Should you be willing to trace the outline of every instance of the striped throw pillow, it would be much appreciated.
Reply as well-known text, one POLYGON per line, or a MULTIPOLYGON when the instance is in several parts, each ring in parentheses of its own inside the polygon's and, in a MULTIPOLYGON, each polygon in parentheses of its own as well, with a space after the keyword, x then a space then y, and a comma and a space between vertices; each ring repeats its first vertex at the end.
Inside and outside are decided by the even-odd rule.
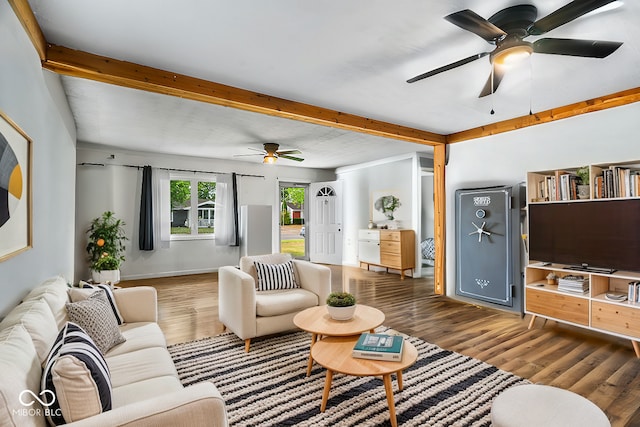
POLYGON ((92 284, 85 282, 81 281, 80 283, 82 288, 87 289, 101 289, 105 291, 108 300, 115 317, 118 325, 122 325, 124 322, 124 320, 118 309, 114 295, 111 286, 104 284, 92 284))
POLYGON ((299 287, 296 281, 294 271, 293 263, 291 260, 281 264, 265 264, 258 262, 254 262, 258 279, 258 290, 261 291, 273 290, 292 289, 299 287))
POLYGON ((112 387, 108 366, 101 352, 81 327, 68 321, 58 334, 44 366, 41 384, 42 396, 47 398, 47 402, 52 401, 48 407, 47 415, 50 425, 60 425, 83 419, 111 409, 112 405, 112 387))

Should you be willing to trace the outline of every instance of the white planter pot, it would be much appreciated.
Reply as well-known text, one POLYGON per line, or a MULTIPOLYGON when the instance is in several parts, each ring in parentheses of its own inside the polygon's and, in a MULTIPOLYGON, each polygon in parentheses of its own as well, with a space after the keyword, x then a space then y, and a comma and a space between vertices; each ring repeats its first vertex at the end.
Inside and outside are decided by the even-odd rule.
POLYGON ((343 307, 337 307, 327 306, 328 314, 335 320, 350 320, 354 315, 356 307, 354 304, 353 306, 343 307))
POLYGON ((104 283, 109 282, 114 285, 120 282, 120 270, 103 270, 101 271, 92 271, 92 278, 95 283, 104 283))

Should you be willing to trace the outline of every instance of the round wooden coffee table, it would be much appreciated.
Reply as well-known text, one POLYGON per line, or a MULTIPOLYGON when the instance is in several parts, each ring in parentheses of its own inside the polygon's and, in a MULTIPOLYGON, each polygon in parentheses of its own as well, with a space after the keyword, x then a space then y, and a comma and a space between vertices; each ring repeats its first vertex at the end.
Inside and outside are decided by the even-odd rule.
POLYGON ((313 345, 311 352, 313 359, 327 370, 321 405, 321 412, 325 411, 334 373, 336 372, 356 376, 382 376, 388 405, 390 413, 390 421, 392 426, 396 427, 397 423, 392 385, 391 374, 396 373, 399 391, 403 389, 402 378, 402 371, 415 363, 418 353, 416 348, 405 339, 401 361, 387 361, 356 358, 352 357, 352 350, 358 339, 358 335, 350 337, 328 337, 318 341, 313 345))
MULTIPOLYGON (((385 320, 385 316, 383 312, 375 308, 365 305, 357 304, 354 316, 351 320, 341 321, 332 319, 327 310, 326 305, 312 307, 299 312, 293 319, 294 324, 299 328, 312 334, 311 339, 311 348, 322 336, 352 336, 361 334, 363 332, 374 332, 374 329, 382 324, 385 320)), ((307 370, 307 376, 309 376, 312 368, 313 358, 310 352, 307 370)))

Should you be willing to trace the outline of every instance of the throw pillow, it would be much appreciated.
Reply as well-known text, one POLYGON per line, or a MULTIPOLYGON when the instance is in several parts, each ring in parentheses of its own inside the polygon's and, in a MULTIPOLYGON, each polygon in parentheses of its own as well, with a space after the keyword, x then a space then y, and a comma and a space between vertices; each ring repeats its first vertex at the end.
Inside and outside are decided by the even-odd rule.
POLYGON ((112 290, 111 286, 104 284, 92 284, 82 281, 81 280, 80 284, 83 289, 100 289, 104 290, 112 310, 119 326, 124 323, 124 320, 118 309, 115 297, 112 290))
POLYGON ((110 410, 112 406, 112 390, 109 369, 104 357, 91 339, 81 327, 68 321, 58 335, 52 347, 44 367, 41 384, 42 396, 52 402, 48 408, 48 420, 51 425, 59 425, 76 421, 110 410))
POLYGON ((81 301, 66 304, 69 320, 77 324, 83 328, 92 339, 103 354, 104 354, 112 347, 125 341, 124 337, 120 331, 104 291, 102 290, 97 290, 86 299, 81 301))
POLYGON ((299 287, 295 278, 293 262, 289 261, 281 264, 265 264, 258 262, 254 263, 256 269, 258 280, 258 290, 261 291, 272 290, 293 289, 299 287))

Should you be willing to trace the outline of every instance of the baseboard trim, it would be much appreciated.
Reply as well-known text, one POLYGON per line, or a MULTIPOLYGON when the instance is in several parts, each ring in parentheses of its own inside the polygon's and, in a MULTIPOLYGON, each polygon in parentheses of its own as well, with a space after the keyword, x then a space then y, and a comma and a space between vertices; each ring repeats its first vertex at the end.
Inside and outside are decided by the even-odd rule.
POLYGON ((121 281, 128 280, 135 280, 165 277, 179 276, 188 275, 208 273, 217 272, 219 268, 215 268, 211 269, 204 269, 176 271, 161 272, 157 272, 145 274, 135 274, 123 276, 121 277, 121 281))

